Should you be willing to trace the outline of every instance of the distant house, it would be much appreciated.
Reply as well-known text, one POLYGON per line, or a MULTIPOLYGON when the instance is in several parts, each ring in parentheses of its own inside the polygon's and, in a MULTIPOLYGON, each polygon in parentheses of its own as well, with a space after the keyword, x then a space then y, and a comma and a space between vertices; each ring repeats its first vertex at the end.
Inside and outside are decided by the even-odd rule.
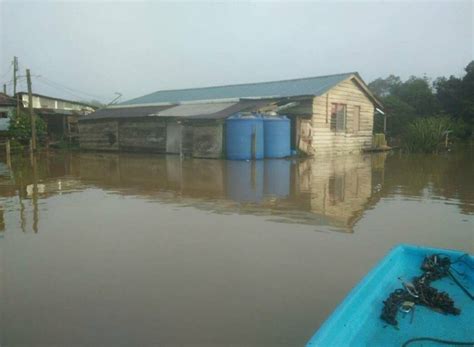
POLYGON ((0 93, 0 132, 4 132, 8 130, 10 122, 10 117, 11 117, 16 106, 16 102, 15 99, 3 93, 0 93))
POLYGON ((382 108, 381 103, 376 99, 358 73, 345 73, 341 74, 280 81, 177 90, 158 91, 123 103, 119 105, 100 110, 80 119, 79 125, 81 148, 88 149, 118 151, 150 151, 162 153, 174 153, 189 154, 196 157, 207 157, 214 158, 225 157, 225 119, 239 112, 256 112, 271 115, 287 115, 291 120, 291 147, 310 155, 359 152, 372 146, 373 119, 376 108, 382 108))
MULTIPOLYGON (((32 94, 32 105, 35 113, 45 121, 47 126, 47 133, 51 140, 59 140, 63 138, 73 138, 78 136, 78 131, 77 120, 81 117, 85 116, 95 111, 97 108, 85 103, 48 96, 37 94, 32 94)), ((21 105, 24 109, 28 109, 28 93, 23 92, 19 92, 18 95, 21 105)))

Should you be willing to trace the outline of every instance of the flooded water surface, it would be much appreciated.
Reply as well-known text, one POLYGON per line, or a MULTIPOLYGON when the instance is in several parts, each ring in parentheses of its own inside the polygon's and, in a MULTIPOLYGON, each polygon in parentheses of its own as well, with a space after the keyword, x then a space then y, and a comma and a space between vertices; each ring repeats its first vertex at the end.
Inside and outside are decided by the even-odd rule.
POLYGON ((28 157, 13 157, 0 163, 0 344, 4 346, 27 345, 204 345, 303 345, 354 285, 392 247, 400 243, 411 243, 474 252, 474 151, 467 149, 439 156, 388 154, 340 157, 332 159, 270 160, 255 162, 185 159, 174 156, 80 153, 44 153, 32 160, 28 157))

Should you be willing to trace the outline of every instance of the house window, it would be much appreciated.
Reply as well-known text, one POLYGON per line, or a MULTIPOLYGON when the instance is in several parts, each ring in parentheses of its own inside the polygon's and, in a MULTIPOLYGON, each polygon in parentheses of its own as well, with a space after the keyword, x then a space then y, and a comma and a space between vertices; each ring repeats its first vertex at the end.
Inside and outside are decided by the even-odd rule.
POLYGON ((6 112, 0 112, 0 119, 5 118, 9 118, 8 115, 8 113, 6 112))
POLYGON ((331 118, 330 129, 336 132, 342 132, 346 130, 346 119, 347 111, 346 113, 347 106, 344 104, 340 104, 334 103, 332 104, 331 105, 331 118))
POLYGON ((356 133, 359 131, 360 131, 360 106, 354 106, 353 121, 353 132, 356 133))

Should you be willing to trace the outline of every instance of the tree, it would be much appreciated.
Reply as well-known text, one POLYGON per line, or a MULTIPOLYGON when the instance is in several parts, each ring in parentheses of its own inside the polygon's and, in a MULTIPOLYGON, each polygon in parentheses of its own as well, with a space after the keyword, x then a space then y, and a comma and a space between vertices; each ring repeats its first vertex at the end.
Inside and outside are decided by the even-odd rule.
POLYGON ((456 134, 460 137, 467 138, 473 134, 474 128, 474 61, 471 61, 465 68, 466 74, 463 78, 459 78, 452 76, 448 79, 444 77, 440 77, 435 81, 434 86, 436 90, 436 96, 443 112, 451 116, 456 124, 456 134))
POLYGON ((406 81, 392 90, 392 94, 400 98, 401 100, 414 108, 416 116, 426 117, 435 114, 439 112, 439 105, 431 87, 431 84, 428 78, 425 77, 421 78, 412 76, 406 81))
POLYGON ((380 78, 375 80, 368 84, 369 87, 374 94, 381 98, 385 97, 391 94, 398 87, 402 84, 402 82, 399 76, 391 75, 384 79, 380 78))
MULTIPOLYGON (((385 78, 379 78, 369 83, 369 87, 380 99, 388 116, 387 132, 392 137, 400 137, 407 129, 409 123, 418 118, 425 118, 439 115, 450 117, 454 137, 461 138, 469 138, 474 132, 474 60, 465 67, 466 74, 461 78, 453 77, 439 77, 432 83, 426 76, 422 77, 412 76, 404 82, 398 76, 392 75, 385 78)), ((374 131, 381 131, 383 127, 380 119, 375 119, 374 131)))
MULTIPOLYGON (((31 137, 32 132, 31 127, 31 120, 29 115, 22 111, 17 114, 16 109, 11 118, 8 132, 10 137, 21 144, 26 145, 28 144, 31 137)), ((36 117, 36 132, 38 140, 41 140, 45 138, 47 133, 46 128, 46 124, 40 117, 36 117)))

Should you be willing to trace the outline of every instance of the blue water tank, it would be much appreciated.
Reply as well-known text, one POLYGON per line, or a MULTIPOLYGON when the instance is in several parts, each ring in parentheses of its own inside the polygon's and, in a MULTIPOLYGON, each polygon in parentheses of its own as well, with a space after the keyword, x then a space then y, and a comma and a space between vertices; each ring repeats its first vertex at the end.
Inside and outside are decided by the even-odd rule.
POLYGON ((227 159, 234 160, 240 160, 263 159, 264 155, 264 130, 263 119, 260 115, 256 114, 245 115, 241 114, 237 114, 226 119, 226 149, 227 159))
POLYGON ((283 158, 291 155, 290 126, 290 120, 285 116, 264 116, 264 156, 267 158, 283 158))

